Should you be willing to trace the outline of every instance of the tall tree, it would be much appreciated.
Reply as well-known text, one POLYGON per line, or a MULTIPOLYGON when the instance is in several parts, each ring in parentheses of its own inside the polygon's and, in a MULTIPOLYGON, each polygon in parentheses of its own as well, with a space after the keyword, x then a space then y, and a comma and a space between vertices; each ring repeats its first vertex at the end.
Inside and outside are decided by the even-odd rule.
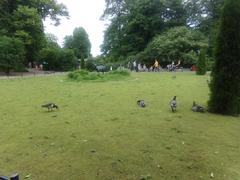
POLYGON ((60 4, 55 0, 30 0, 26 1, 18 0, 1 0, 0 6, 0 10, 4 8, 4 12, 10 14, 14 12, 14 11, 18 9, 18 6, 27 6, 27 7, 36 9, 42 20, 48 17, 55 22, 56 25, 59 24, 61 15, 62 16, 64 16, 68 17, 68 12, 66 6, 60 3, 60 4))
POLYGON ((127 12, 127 7, 131 0, 105 0, 106 7, 103 14, 101 18, 104 19, 111 19, 122 16, 124 14, 127 12))
POLYGON ((173 27, 186 25, 186 10, 184 6, 183 0, 106 0, 106 8, 103 17, 110 19, 110 24, 105 32, 104 37, 104 41, 101 48, 102 52, 110 59, 114 59, 116 61, 123 59, 126 59, 126 57, 138 54, 144 50, 149 42, 153 39, 153 37, 159 34, 165 30, 173 27))
POLYGON ((216 39, 216 35, 218 30, 219 25, 220 13, 224 3, 224 0, 186 0, 185 3, 184 3, 187 15, 187 22, 188 26, 199 29, 202 32, 208 37, 209 41, 209 46, 206 51, 207 54, 211 57, 213 57, 213 53, 214 45, 216 39))
POLYGON ((165 23, 164 22, 164 27, 167 28, 169 28, 179 26, 185 26, 186 24, 187 19, 186 14, 186 9, 184 8, 184 4, 182 0, 165 0, 163 4, 164 4, 163 18, 165 23))
POLYGON ((66 71, 76 69, 77 59, 74 55, 74 51, 71 49, 65 49, 60 47, 57 42, 57 38, 55 35, 48 33, 46 34, 45 35, 45 44, 43 49, 41 49, 39 63, 43 64, 43 68, 46 70, 51 70, 66 71))
POLYGON ((221 18, 221 23, 219 33, 217 38, 217 42, 215 56, 215 64, 214 68, 212 72, 212 80, 210 86, 211 91, 209 103, 209 109, 211 112, 223 114, 236 115, 240 114, 240 59, 240 22, 238 17, 240 17, 240 0, 226 0, 223 10, 221 18))
POLYGON ((45 36, 45 43, 44 47, 55 48, 60 48, 60 47, 57 42, 58 40, 58 39, 55 35, 50 33, 46 33, 45 36))
POLYGON ((88 35, 85 30, 84 28, 80 27, 74 29, 73 34, 72 36, 66 36, 65 39, 64 47, 69 49, 73 49, 74 51, 75 56, 79 59, 81 59, 82 65, 83 67, 84 65, 84 59, 90 56, 91 46, 90 39, 89 41, 88 35))
POLYGON ((43 25, 42 20, 48 17, 54 21, 57 26, 59 23, 59 16, 67 16, 68 18, 68 13, 66 8, 63 4, 59 4, 54 0, 30 0, 26 1, 18 0, 0 0, 0 11, 1 15, 0 22, 0 35, 6 35, 10 37, 14 37, 18 38, 23 41, 26 49, 26 59, 27 57, 26 63, 30 62, 37 61, 38 55, 42 45, 43 45, 44 33, 43 25))
POLYGON ((102 45, 101 46, 101 51, 102 51, 104 55, 110 55, 114 58, 116 58, 122 55, 125 55, 125 52, 122 51, 122 38, 124 35, 124 31, 123 29, 125 25, 126 19, 129 9, 129 3, 132 1, 126 0, 105 0, 106 6, 106 7, 103 14, 101 18, 103 20, 109 20, 110 24, 106 30, 104 34, 104 40, 102 45))
POLYGON ((186 0, 185 2, 184 0, 184 5, 187 15, 187 24, 191 27, 200 28, 200 30, 204 33, 209 34, 210 31, 212 27, 215 23, 217 23, 220 18, 220 14, 222 6, 223 6, 224 0, 186 0))
POLYGON ((10 20, 10 15, 8 11, 8 6, 7 2, 8 2, 7 0, 4 0, 0 1, 0 16, 1 14, 0 21, 0 35, 7 35, 7 34, 9 30, 9 26, 11 19, 10 20))
MULTIPOLYGON (((131 4, 130 7, 130 12, 128 16, 126 21, 125 32, 123 39, 124 44, 129 52, 128 55, 136 54, 137 53, 144 50, 146 46, 152 39, 156 34, 161 32, 163 29, 163 17, 162 19, 163 4, 158 0, 147 0, 143 1, 137 1, 131 4)), ((124 51, 126 51, 125 48, 124 51)))
POLYGON ((36 9, 34 8, 30 8, 26 6, 18 6, 18 9, 14 10, 12 17, 13 21, 12 26, 15 30, 14 36, 20 39, 24 43, 26 51, 26 56, 27 60, 25 63, 36 61, 38 57, 38 53, 41 48, 43 44, 44 36, 43 31, 43 27, 42 22, 38 13, 36 9))
POLYGON ((68 35, 64 37, 64 47, 69 49, 73 49, 73 36, 72 35, 68 35))
POLYGON ((126 0, 106 0, 107 4, 107 7, 104 14, 104 18, 109 17, 110 22, 109 26, 105 32, 103 45, 101 49, 104 55, 110 56, 117 60, 121 57, 125 57, 132 54, 135 54, 143 50, 157 32, 158 33, 163 29, 162 22, 162 5, 161 1, 157 0, 143 0, 145 1, 133 0, 130 1, 126 0))

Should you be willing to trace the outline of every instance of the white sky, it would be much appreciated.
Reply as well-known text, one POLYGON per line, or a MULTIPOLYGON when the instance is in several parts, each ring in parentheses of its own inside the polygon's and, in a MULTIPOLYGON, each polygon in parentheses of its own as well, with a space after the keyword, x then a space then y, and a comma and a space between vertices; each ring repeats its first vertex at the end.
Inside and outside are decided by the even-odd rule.
POLYGON ((107 23, 100 21, 101 14, 102 15, 105 8, 105 0, 57 0, 58 3, 62 3, 67 7, 70 17, 70 19, 63 18, 60 23, 62 23, 58 26, 56 26, 52 25, 50 20, 46 20, 44 23, 45 29, 45 33, 51 33, 55 35, 58 39, 59 46, 60 44, 61 46, 63 42, 63 38, 67 35, 72 35, 74 28, 79 27, 83 27, 86 31, 89 37, 92 46, 91 48, 91 52, 93 56, 101 55, 100 54, 100 45, 102 44, 103 40, 103 32, 106 28, 105 24, 107 23))

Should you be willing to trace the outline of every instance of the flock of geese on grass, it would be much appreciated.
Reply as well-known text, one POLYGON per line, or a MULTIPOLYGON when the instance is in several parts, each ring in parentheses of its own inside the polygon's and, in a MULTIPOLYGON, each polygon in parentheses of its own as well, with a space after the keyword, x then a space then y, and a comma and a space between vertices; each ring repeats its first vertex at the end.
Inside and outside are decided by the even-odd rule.
MULTIPOLYGON (((191 110, 195 112, 205 112, 205 111, 204 107, 201 106, 195 103, 197 102, 193 101, 193 104, 191 110)), ((42 105, 43 108, 47 108, 49 112, 50 111, 52 111, 55 109, 53 108, 58 109, 59 109, 58 105, 57 105, 54 103, 49 103, 42 105)), ((169 103, 170 107, 172 111, 172 112, 176 112, 177 108, 177 103, 176 96, 174 96, 172 100, 169 103)), ((137 103, 138 106, 144 108, 146 107, 146 104, 144 100, 138 100, 137 103)))
MULTIPOLYGON (((193 104, 191 110, 194 112, 203 112, 201 113, 205 112, 205 108, 202 106, 195 103, 197 102, 193 101, 193 104)), ((172 100, 169 103, 170 107, 172 112, 176 112, 177 108, 177 103, 176 96, 174 96, 172 100)), ((48 109, 48 111, 52 111, 55 109, 53 108, 58 109, 60 108, 54 103, 48 103, 41 106, 48 109)), ((145 108, 146 106, 146 104, 144 100, 137 100, 137 105, 142 108, 145 108)), ((210 82, 211 81, 207 80, 208 86, 210 86, 210 82)), ((172 76, 172 78, 176 78, 176 76, 172 76)))
MULTIPOLYGON (((204 107, 197 104, 196 103, 194 100, 193 103, 191 110, 194 112, 205 112, 205 111, 204 107)), ((176 96, 174 96, 172 100, 169 102, 170 108, 171 108, 172 112, 176 112, 177 108, 177 103, 176 96)), ((143 108, 146 107, 146 104, 144 100, 138 100, 137 102, 138 106, 143 108)))

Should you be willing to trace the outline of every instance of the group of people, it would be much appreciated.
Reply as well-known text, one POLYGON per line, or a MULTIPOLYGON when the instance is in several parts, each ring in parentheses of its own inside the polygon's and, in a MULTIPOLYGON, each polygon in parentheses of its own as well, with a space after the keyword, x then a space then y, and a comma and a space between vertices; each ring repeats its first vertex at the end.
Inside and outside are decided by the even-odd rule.
POLYGON ((148 71, 148 69, 146 65, 145 64, 137 63, 136 59, 134 62, 133 60, 132 67, 129 63, 128 66, 128 68, 132 70, 133 71, 139 72, 140 71, 148 71))
MULTIPOLYGON (((143 72, 157 72, 161 71, 162 68, 158 60, 156 58, 153 64, 153 65, 148 68, 145 64, 138 63, 135 59, 132 63, 131 65, 130 61, 127 66, 127 68, 133 71, 140 72, 138 71, 143 72)), ((173 60, 172 63, 168 65, 167 66, 167 70, 170 71, 174 71, 179 68, 179 66, 181 62, 180 59, 177 64, 174 64, 173 60)))
POLYGON ((155 60, 154 64, 148 68, 146 65, 147 64, 143 64, 139 63, 135 60, 134 60, 131 65, 130 61, 127 66, 127 68, 133 71, 140 72, 138 71, 143 72, 155 71, 160 71, 161 67, 158 61, 159 60, 155 60))
POLYGON ((28 68, 32 69, 30 68, 35 68, 37 70, 43 70, 43 64, 39 64, 39 66, 37 63, 33 63, 33 64, 30 62, 29 61, 28 68))
POLYGON ((179 66, 181 62, 180 59, 176 65, 175 65, 173 61, 172 62, 171 64, 167 65, 167 70, 170 71, 175 71, 178 67, 179 69, 179 66))

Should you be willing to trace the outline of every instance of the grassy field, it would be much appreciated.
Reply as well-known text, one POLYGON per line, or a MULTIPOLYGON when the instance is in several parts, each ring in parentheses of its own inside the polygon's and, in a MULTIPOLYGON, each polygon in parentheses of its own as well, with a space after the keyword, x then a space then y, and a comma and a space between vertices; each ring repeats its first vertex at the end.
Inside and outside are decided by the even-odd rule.
POLYGON ((22 179, 37 180, 135 180, 143 179, 168 180, 204 180, 208 179, 225 180, 240 180, 240 118, 216 115, 208 113, 195 113, 190 110, 193 100, 202 105, 206 105, 209 93, 207 82, 208 76, 198 76, 190 73, 133 73, 129 78, 119 81, 97 82, 73 82, 67 81, 65 76, 39 77, 0 80, 0 170, 0 175, 10 175, 17 171, 22 179), (54 102, 61 108, 57 111, 49 112, 40 106, 48 102, 54 102), (168 105, 170 100, 176 94, 179 106, 176 113, 171 112, 168 105), (147 104, 147 108, 139 108, 135 102, 139 99, 144 99, 147 104))

